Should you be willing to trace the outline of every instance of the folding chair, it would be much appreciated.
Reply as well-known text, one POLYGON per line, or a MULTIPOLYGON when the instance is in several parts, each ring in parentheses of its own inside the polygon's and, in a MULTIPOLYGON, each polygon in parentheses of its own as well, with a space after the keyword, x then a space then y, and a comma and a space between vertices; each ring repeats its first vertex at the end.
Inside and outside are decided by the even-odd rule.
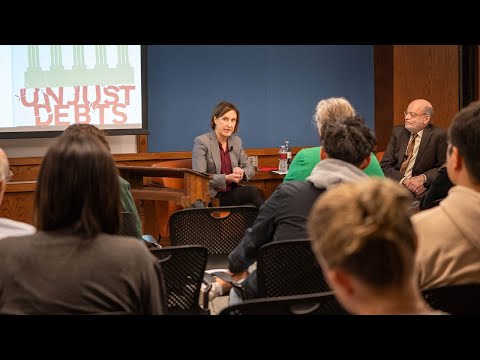
POLYGON ((187 245, 185 246, 173 246, 150 250, 160 261, 164 276, 166 291, 168 314, 179 315, 185 314, 206 315, 210 314, 207 303, 205 308, 200 307, 199 302, 200 289, 204 275, 208 254, 207 249, 202 246, 187 245))
POLYGON ((452 285, 423 290, 422 295, 432 308, 446 312, 453 315, 476 315, 480 314, 480 283, 472 283, 468 284, 452 285))
POLYGON ((258 293, 260 297, 271 297, 317 293, 331 291, 324 277, 322 270, 315 257, 311 249, 310 241, 307 239, 294 240, 276 241, 263 245, 260 249, 257 258, 257 277, 258 293))
POLYGON ((201 245, 207 247, 209 256, 207 269, 226 268, 228 263, 228 255, 239 243, 247 229, 252 226, 258 213, 258 207, 245 205, 243 206, 232 206, 201 208, 192 208, 180 210, 172 214, 169 220, 170 238, 172 245, 201 245))
POLYGON ((338 303, 332 291, 331 292, 320 293, 301 295, 288 296, 254 299, 245 301, 236 305, 229 306, 223 309, 219 315, 346 315, 349 313, 338 303))

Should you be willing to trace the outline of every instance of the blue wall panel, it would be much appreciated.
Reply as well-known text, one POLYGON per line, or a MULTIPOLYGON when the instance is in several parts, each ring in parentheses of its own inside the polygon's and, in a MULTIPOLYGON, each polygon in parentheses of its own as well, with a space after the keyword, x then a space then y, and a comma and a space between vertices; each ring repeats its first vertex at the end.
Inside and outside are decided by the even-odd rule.
POLYGON ((237 105, 241 116, 239 133, 246 148, 262 148, 277 147, 288 139, 292 146, 316 146, 319 142, 312 118, 316 104, 320 99, 335 96, 345 96, 365 118, 370 128, 374 127, 374 91, 373 46, 365 45, 347 46, 301 45, 159 45, 148 47, 149 130, 148 150, 152 152, 175 151, 188 151, 192 149, 194 137, 208 131, 210 115, 215 105, 222 100, 230 101, 237 105))

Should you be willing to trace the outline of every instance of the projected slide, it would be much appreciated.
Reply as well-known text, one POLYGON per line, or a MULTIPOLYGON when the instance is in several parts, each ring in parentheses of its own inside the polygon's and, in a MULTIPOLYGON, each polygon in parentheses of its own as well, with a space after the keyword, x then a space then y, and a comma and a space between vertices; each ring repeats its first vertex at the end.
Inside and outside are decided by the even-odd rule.
POLYGON ((51 131, 62 130, 74 123, 89 123, 104 129, 142 129, 142 121, 141 45, 0 45, 0 131, 7 132, 51 131))

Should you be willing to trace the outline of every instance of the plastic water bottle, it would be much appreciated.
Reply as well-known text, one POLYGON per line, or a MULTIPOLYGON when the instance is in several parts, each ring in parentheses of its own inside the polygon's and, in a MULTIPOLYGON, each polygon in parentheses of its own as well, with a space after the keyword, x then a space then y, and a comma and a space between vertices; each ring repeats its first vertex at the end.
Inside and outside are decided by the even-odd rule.
POLYGON ((279 153, 279 171, 285 173, 287 173, 288 169, 288 165, 287 154, 286 150, 285 145, 281 145, 279 153))
POLYGON ((285 142, 285 148, 287 155, 287 169, 289 168, 292 161, 292 152, 290 147, 289 142, 287 139, 285 142))

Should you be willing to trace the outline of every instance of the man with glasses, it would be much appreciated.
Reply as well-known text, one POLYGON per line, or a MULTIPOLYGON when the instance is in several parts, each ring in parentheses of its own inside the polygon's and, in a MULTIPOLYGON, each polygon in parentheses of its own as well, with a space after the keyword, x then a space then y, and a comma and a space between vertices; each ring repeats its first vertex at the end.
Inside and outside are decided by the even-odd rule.
MULTIPOLYGON (((35 233, 36 229, 31 225, 6 218, 0 218, 0 239, 8 237, 29 235, 35 233)), ((8 181, 10 180, 13 175, 9 167, 8 159, 4 151, 0 147, 0 205, 1 205, 8 181)))
POLYGON ((406 111, 404 111, 405 119, 405 125, 401 125, 394 127, 390 141, 380 164, 385 176, 394 179, 409 189, 417 199, 421 199, 438 174, 438 170, 445 162, 447 144, 446 139, 446 130, 429 123, 433 114, 433 107, 426 99, 416 99, 410 103, 406 111))
POLYGON ((473 283, 480 283, 480 236, 478 230, 480 219, 480 102, 476 101, 460 111, 453 119, 448 130, 447 170, 448 176, 454 185, 449 191, 447 197, 435 208, 423 211, 413 216, 412 220, 417 236, 417 265, 420 287, 424 289, 451 285, 473 283))

